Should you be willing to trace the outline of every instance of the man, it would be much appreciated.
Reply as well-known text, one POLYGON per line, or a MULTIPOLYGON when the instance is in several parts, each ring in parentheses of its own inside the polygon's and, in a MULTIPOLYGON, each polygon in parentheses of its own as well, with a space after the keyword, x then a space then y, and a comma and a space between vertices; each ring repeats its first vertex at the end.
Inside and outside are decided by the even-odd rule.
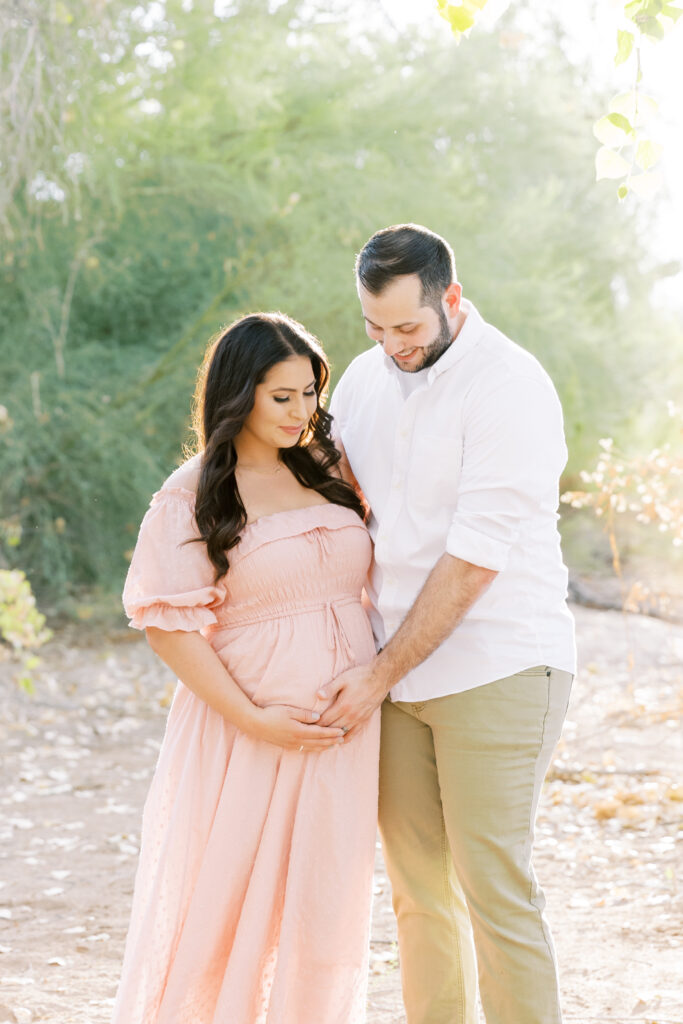
POLYGON ((375 560, 367 591, 380 654, 371 666, 346 671, 320 692, 335 699, 320 721, 348 728, 347 740, 381 702, 380 826, 398 926, 404 1000, 409 1024, 476 1024, 476 972, 487 1024, 559 1024, 561 1018, 554 950, 543 912, 544 901, 531 866, 533 827, 542 782, 564 720, 575 664, 573 621, 565 603, 567 579, 557 532, 558 479, 566 461, 561 408, 552 383, 535 358, 486 323, 462 294, 450 245, 433 232, 416 225, 398 225, 375 233, 357 257, 357 286, 367 333, 378 344, 352 361, 335 391, 331 407, 344 457, 370 505, 375 560))

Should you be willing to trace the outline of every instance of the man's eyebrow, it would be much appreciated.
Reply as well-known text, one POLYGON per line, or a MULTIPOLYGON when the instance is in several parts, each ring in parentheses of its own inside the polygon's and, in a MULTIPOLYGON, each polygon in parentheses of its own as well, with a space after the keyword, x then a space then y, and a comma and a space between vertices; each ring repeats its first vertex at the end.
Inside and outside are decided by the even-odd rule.
MULTIPOLYGON (((398 329, 409 326, 413 326, 417 324, 417 321, 408 321, 395 325, 393 325, 394 329, 398 329)), ((370 318, 364 315, 365 321, 370 324, 370 325, 379 329, 383 329, 379 325, 375 324, 370 318)))
MULTIPOLYGON (((281 387, 277 387, 270 390, 270 394, 279 391, 291 392, 292 393, 296 392, 299 389, 291 388, 281 387)), ((312 387, 315 387, 315 379, 305 386, 304 390, 308 390, 312 387)))

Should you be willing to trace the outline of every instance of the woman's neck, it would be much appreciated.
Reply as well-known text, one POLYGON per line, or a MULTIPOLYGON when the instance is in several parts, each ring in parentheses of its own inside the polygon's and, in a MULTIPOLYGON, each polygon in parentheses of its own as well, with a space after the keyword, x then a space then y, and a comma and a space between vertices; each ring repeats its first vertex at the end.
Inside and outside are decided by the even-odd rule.
POLYGON ((235 439, 234 445, 237 458, 237 468, 247 468, 265 472, 274 472, 282 466, 279 449, 244 438, 245 439, 235 439))

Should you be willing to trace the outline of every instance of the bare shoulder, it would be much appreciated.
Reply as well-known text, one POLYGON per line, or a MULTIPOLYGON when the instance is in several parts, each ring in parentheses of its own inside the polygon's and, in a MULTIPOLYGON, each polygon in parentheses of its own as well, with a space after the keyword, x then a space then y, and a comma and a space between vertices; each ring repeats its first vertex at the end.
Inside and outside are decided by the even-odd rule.
POLYGON ((165 482, 164 488, 179 488, 196 493, 201 467, 201 462, 202 454, 198 453, 190 458, 173 472, 165 482))

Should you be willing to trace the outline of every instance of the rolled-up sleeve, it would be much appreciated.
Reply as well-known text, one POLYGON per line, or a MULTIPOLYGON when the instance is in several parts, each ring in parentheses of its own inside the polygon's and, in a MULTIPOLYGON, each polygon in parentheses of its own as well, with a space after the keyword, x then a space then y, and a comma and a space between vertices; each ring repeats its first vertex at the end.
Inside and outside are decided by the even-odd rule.
POLYGON ((498 572, 504 571, 512 548, 518 539, 522 524, 534 518, 539 512, 557 509, 559 478, 567 459, 561 406, 551 382, 548 378, 515 377, 490 390, 474 386, 468 395, 465 409, 463 456, 458 498, 447 537, 446 549, 449 554, 476 565, 498 572))

